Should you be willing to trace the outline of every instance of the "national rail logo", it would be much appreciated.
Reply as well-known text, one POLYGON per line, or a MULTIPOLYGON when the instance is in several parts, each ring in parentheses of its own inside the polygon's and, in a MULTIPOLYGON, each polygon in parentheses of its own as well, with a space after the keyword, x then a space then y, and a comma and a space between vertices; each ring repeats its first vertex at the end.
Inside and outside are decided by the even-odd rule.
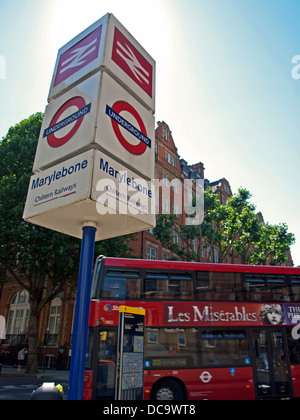
POLYGON ((99 54, 99 47, 101 38, 102 30, 102 25, 101 25, 91 33, 60 56, 58 66, 54 83, 54 87, 59 84, 86 66, 93 61, 98 58, 99 54))
POLYGON ((116 26, 115 30, 112 54, 112 60, 145 92, 152 98, 153 78, 153 67, 143 56, 128 40, 121 32, 116 26))

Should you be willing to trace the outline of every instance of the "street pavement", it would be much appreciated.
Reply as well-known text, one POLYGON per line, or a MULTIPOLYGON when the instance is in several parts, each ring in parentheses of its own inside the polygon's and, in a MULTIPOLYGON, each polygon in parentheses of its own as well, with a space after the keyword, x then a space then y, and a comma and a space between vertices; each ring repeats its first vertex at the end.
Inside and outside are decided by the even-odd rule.
POLYGON ((67 396, 69 377, 69 371, 59 370, 44 370, 40 369, 38 375, 34 376, 26 374, 24 368, 22 372, 18 372, 16 367, 5 367, 3 365, 0 375, 0 400, 30 400, 33 391, 40 387, 44 382, 53 382, 57 385, 62 385, 64 392, 64 400, 66 400, 67 396))

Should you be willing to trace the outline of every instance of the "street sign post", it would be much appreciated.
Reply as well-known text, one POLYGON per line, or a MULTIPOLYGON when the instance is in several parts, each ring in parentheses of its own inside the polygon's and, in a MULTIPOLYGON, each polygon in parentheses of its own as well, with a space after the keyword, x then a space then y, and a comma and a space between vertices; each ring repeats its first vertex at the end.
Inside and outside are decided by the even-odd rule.
POLYGON ((95 241, 133 233, 155 227, 154 193, 151 181, 154 177, 155 145, 155 61, 112 14, 107 14, 73 39, 59 50, 50 88, 47 105, 37 147, 32 176, 30 181, 23 218, 27 221, 78 238, 82 238, 82 244, 73 336, 71 368, 68 399, 81 399, 83 383, 93 254, 95 241))
POLYGON ((69 384, 68 400, 78 400, 82 399, 83 391, 83 382, 85 366, 88 325, 90 296, 92 281, 92 276, 94 252, 96 226, 91 222, 87 222, 83 227, 83 231, 79 273, 78 280, 76 306, 73 333, 73 342, 72 351, 69 384))

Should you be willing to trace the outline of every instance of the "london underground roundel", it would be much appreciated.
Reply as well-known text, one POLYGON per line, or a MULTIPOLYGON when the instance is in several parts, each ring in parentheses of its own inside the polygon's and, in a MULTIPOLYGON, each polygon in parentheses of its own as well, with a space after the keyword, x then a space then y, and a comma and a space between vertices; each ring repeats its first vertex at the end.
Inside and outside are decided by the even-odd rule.
POLYGON ((110 108, 108 105, 106 108, 106 114, 111 118, 112 122, 112 126, 115 134, 117 138, 121 144, 126 150, 135 155, 142 155, 146 151, 147 147, 151 147, 151 140, 147 137, 147 133, 145 125, 141 117, 134 107, 124 101, 118 101, 110 108), (121 132, 121 127, 128 131, 134 137, 139 140, 139 143, 135 145, 131 143, 125 138, 121 132), (126 111, 132 115, 135 119, 139 128, 135 127, 124 118, 120 115, 124 111, 126 111))
POLYGON ((50 123, 50 125, 44 132, 43 137, 47 137, 47 141, 50 147, 55 148, 61 147, 69 141, 76 134, 80 127, 83 121, 85 115, 90 112, 91 108, 91 104, 87 105, 83 97, 76 96, 70 99, 61 106, 55 114, 50 123), (70 125, 75 122, 70 128, 66 135, 57 138, 56 133, 60 130, 70 125), (67 117, 61 120, 60 119, 63 113, 72 107, 76 107, 78 110, 74 112, 67 117))

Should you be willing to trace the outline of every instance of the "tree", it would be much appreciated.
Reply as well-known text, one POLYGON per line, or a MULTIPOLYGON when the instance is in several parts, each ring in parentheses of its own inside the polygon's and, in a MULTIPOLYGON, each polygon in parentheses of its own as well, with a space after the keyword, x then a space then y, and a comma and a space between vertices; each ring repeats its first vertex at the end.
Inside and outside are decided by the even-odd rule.
POLYGON ((202 261, 202 247, 208 250, 207 258, 214 262, 224 262, 226 257, 230 257, 232 264, 238 255, 244 263, 280 265, 286 261, 289 248, 295 241, 294 235, 288 232, 288 227, 284 224, 271 226, 260 222, 256 213, 256 207, 250 202, 251 194, 246 188, 240 188, 224 205, 220 203, 218 195, 209 188, 204 193, 204 219, 200 226, 184 226, 180 224, 174 215, 159 215, 157 219, 157 227, 154 231, 155 237, 160 240, 163 246, 171 250, 182 260, 202 261), (175 229, 185 244, 181 247, 173 245, 173 233, 175 229), (191 244, 194 239, 198 239, 198 252, 193 251, 191 244), (218 257, 216 260, 214 250, 217 250, 218 257))
POLYGON ((162 214, 158 216, 156 222, 156 226, 153 231, 154 236, 161 242, 163 246, 171 251, 177 255, 181 253, 182 255, 182 252, 174 241, 174 230, 176 230, 176 223, 175 223, 177 219, 176 215, 168 215, 162 214))
MULTIPOLYGON (((204 202, 204 209, 205 213, 203 222, 203 226, 199 227, 199 240, 201 237, 202 246, 208 250, 208 258, 215 262, 221 262, 229 250, 228 246, 226 247, 224 243, 224 239, 223 224, 228 220, 229 208, 221 204, 217 195, 210 188, 205 191, 204 202), (219 256, 218 261, 215 261, 214 249, 218 249, 218 254, 219 256)), ((200 257, 200 249, 198 254, 200 257)))
POLYGON ((250 262, 255 264, 272 265, 279 265, 285 262, 287 258, 287 254, 289 247, 295 243, 295 236, 291 233, 288 232, 288 227, 285 223, 276 225, 272 225, 268 223, 264 224, 260 224, 259 239, 255 243, 253 248, 250 254, 250 262))
POLYGON ((251 194, 246 188, 240 188, 237 193, 227 200, 226 207, 228 210, 227 218, 222 226, 222 241, 219 260, 221 263, 224 259, 225 255, 231 255, 231 260, 234 264, 235 257, 239 255, 244 263, 248 262, 252 244, 258 240, 259 224, 258 218, 255 212, 256 208, 253 204, 250 203, 251 194))
MULTIPOLYGON (((61 292, 66 283, 77 283, 80 252, 80 241, 65 235, 25 222, 22 218, 34 157, 43 117, 42 113, 38 113, 10 128, 7 134, 0 143, 0 159, 1 163, 0 172, 0 281, 7 281, 7 272, 22 288, 27 290, 30 296, 30 311, 28 333, 28 345, 29 349, 27 369, 28 373, 38 373, 37 357, 38 344, 37 339, 37 331, 39 314, 46 304, 61 292)), ((108 256, 127 256, 130 252, 128 243, 129 237, 104 241, 95 247, 97 253, 104 251, 108 256)))

